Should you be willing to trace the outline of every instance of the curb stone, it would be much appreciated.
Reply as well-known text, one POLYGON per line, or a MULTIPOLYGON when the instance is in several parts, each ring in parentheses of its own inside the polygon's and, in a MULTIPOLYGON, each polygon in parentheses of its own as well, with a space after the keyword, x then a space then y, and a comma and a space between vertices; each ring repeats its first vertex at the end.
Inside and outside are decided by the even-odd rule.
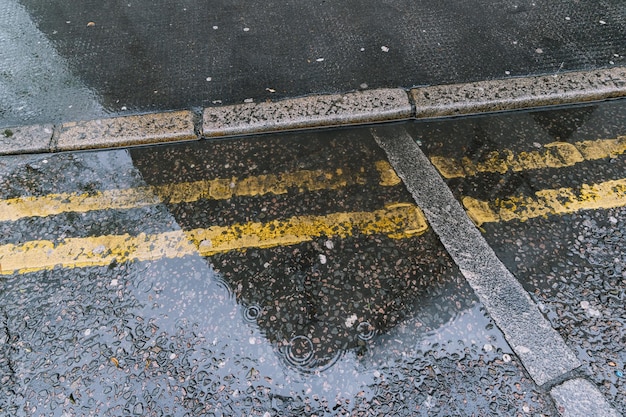
POLYGON ((248 103, 224 106, 208 107, 203 110, 201 134, 194 132, 194 112, 187 110, 115 117, 84 121, 67 122, 55 126, 47 124, 0 128, 0 155, 53 152, 89 149, 100 149, 219 137, 265 133, 297 129, 364 124, 413 118, 423 119, 516 110, 547 106, 580 103, 626 97, 626 67, 613 67, 607 69, 457 84, 420 87, 407 91, 401 88, 368 90, 341 94, 319 95, 281 100, 276 102, 248 103), (53 136, 55 128, 58 133, 53 136))
POLYGON ((587 417, 591 416, 598 417, 619 417, 622 415, 614 409, 606 400, 597 388, 591 383, 584 379, 578 378, 569 380, 555 387, 551 390, 551 394, 555 401, 557 406, 564 417, 587 417))
POLYGON ((239 135, 282 130, 370 123, 384 121, 406 119, 412 117, 412 107, 405 91, 401 89, 378 89, 344 94, 322 95, 283 100, 276 102, 252 103, 227 106, 205 108, 203 118, 203 135, 207 137, 239 135))

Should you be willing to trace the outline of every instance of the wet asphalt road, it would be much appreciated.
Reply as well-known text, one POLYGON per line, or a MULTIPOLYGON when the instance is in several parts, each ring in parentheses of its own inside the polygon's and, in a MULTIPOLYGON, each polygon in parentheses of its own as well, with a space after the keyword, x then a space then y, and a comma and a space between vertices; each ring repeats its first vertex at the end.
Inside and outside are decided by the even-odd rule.
MULTIPOLYGON (((626 211, 621 203, 617 207, 579 212, 484 223, 481 227, 484 235, 499 257, 524 286, 553 326, 561 335, 583 363, 584 374, 589 377, 622 413, 626 413, 626 382, 623 375, 626 358, 625 303, 626 291, 626 211)), ((625 102, 621 100, 601 105, 589 105, 550 111, 523 112, 495 117, 478 117, 445 122, 414 123, 411 132, 421 141, 426 155, 460 159, 464 157, 476 165, 493 157, 492 152, 507 149, 516 154, 549 149, 545 146, 555 142, 575 144, 613 138, 624 149, 626 126, 625 102)), ((513 196, 532 196, 546 189, 572 188, 577 190, 586 185, 624 179, 626 172, 626 159, 622 151, 596 160, 584 160, 573 165, 555 168, 513 169, 513 162, 505 172, 477 172, 446 180, 459 201, 468 196, 481 200, 493 202, 492 207, 513 196)), ((511 211, 521 213, 524 209, 524 204, 518 201, 511 211)), ((569 198, 561 194, 561 202, 567 206, 569 198)))
POLYGON ((626 8, 622 0, 604 0, 591 2, 551 1, 428 1, 412 2, 400 0, 377 2, 205 1, 187 0, 180 2, 133 0, 118 2, 53 0, 5 0, 0 7, 3 23, 0 34, 0 126, 99 118, 103 113, 114 114, 178 109, 237 103, 249 98, 258 101, 313 94, 385 87, 408 87, 595 69, 624 64, 626 37, 626 8))
MULTIPOLYGON (((0 200, 4 205, 0 227, 0 415, 113 415, 260 415, 412 415, 461 416, 484 415, 555 416, 559 413, 547 387, 536 385, 430 227, 418 227, 419 212, 403 217, 414 201, 390 167, 367 126, 117 150, 2 157, 0 161, 0 200), (202 235, 188 253, 182 244, 173 255, 165 240, 202 235), (137 248, 143 240, 151 242, 147 255, 137 248), (306 239, 279 240, 289 234, 310 236, 306 239), (47 198, 43 214, 32 207, 47 198), (122 236, 122 247, 114 247, 112 236, 122 236)), ((624 295, 626 279, 623 231, 626 212, 622 206, 518 220, 485 221, 481 226, 484 236, 584 365, 573 373, 593 382, 616 409, 624 412, 624 295)), ((544 190, 624 179, 626 118, 624 100, 598 105, 431 122, 402 123, 429 157, 468 158, 459 177, 446 179, 456 196, 489 201, 494 211, 499 201, 544 190), (549 144, 560 140, 589 150, 598 139, 613 140, 612 155, 594 160, 562 159, 560 168, 514 167, 515 156, 533 150, 550 151, 549 144), (495 172, 469 173, 493 151, 511 151, 495 172)), ((615 186, 606 200, 623 198, 623 189, 615 186)))

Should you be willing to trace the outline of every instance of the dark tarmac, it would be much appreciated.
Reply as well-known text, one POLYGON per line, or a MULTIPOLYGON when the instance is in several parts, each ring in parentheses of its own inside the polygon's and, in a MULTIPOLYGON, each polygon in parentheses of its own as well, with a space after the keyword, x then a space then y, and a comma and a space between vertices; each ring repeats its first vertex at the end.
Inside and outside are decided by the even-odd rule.
MULTIPOLYGON (((626 286, 623 228, 626 219, 624 181, 626 114, 623 100, 559 109, 432 121, 404 122, 384 126, 307 131, 114 150, 0 157, 0 382, 0 416, 136 415, 177 416, 257 415, 261 416, 416 415, 457 416, 488 415, 571 416, 583 408, 588 391, 561 399, 555 390, 565 381, 585 381, 595 387, 615 410, 600 415, 624 414, 624 297, 626 286), (429 213, 422 214, 374 138, 400 130, 408 131, 444 177, 456 197, 465 205, 468 197, 491 203, 481 213, 481 234, 523 286, 549 324, 582 365, 538 386, 525 365, 525 348, 509 345, 513 335, 503 333, 436 233, 429 213), (606 206, 561 213, 548 204, 540 217, 487 220, 486 216, 515 196, 548 195, 548 190, 614 181, 597 200, 606 206), (580 149, 578 158, 564 152, 550 159, 554 141, 580 149), (442 157, 461 162, 462 169, 445 171, 442 157), (556 167, 541 167, 546 160, 556 167)), ((528 214, 523 200, 512 211, 528 214)), ((563 193, 558 201, 565 207, 569 197, 563 193)), ((517 320, 513 309, 506 320, 517 320)))
POLYGON ((268 1, 185 1, 179 2, 128 0, 123 2, 6 0, 0 7, 4 25, 0 31, 0 126, 64 122, 121 114, 195 108, 253 100, 257 102, 315 94, 336 93, 375 88, 423 86, 589 70, 624 65, 626 53, 626 7, 622 0, 604 0, 591 2, 551 1, 420 1, 351 2, 325 1, 310 2, 268 1))

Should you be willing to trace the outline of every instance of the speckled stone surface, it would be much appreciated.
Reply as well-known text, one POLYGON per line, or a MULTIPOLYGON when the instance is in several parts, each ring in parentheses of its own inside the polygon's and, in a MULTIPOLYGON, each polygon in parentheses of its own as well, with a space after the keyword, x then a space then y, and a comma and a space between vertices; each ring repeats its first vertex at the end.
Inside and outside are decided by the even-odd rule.
POLYGON ((24 153, 36 153, 49 151, 54 127, 50 124, 44 125, 36 125, 11 128, 4 128, 0 129, 0 155, 4 155, 24 153))
POLYGON ((561 337, 550 325, 515 277, 499 259, 456 201, 435 169, 403 126, 372 127, 372 132, 378 143, 387 154, 390 163, 424 212, 430 225, 469 283, 516 353, 537 385, 543 385, 561 377, 580 366, 580 362, 561 337))
POLYGON ((189 111, 178 111, 176 112, 157 113, 124 117, 67 123, 63 124, 54 150, 59 151, 115 147, 196 139, 197 137, 194 131, 193 113, 189 111))
POLYGON ((379 89, 344 94, 311 96, 275 102, 251 103, 229 106, 205 108, 203 120, 203 135, 208 137, 225 136, 291 129, 365 123, 411 117, 412 112, 406 91, 399 89, 379 89))
POLYGON ((416 118, 422 118, 499 111, 600 100, 626 96, 626 67, 615 67, 611 69, 580 72, 561 73, 555 75, 475 82, 471 83, 435 86, 413 89, 410 94, 416 108, 416 118))
POLYGON ((551 393, 556 402, 557 406, 564 417, 586 417, 590 416, 603 417, 620 417, 621 414, 611 407, 595 386, 586 380, 580 378, 567 381, 551 390, 551 393))

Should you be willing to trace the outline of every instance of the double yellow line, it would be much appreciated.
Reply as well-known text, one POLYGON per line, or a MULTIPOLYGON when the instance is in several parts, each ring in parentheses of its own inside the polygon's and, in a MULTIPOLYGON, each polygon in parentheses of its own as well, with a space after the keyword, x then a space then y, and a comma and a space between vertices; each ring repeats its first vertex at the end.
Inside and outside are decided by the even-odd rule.
MULTIPOLYGON (((122 262, 174 258, 197 254, 204 256, 241 249, 292 245, 324 236, 344 238, 356 234, 384 234, 392 238, 404 238, 418 235, 427 230, 428 226, 421 210, 413 204, 399 203, 371 212, 344 212, 318 216, 295 216, 288 219, 265 222, 251 222, 226 226, 215 226, 187 231, 171 231, 157 234, 111 235, 83 238, 68 238, 56 243, 48 240, 31 241, 21 244, 8 244, 0 246, 0 274, 26 273, 59 267, 67 268, 108 265, 114 262, 122 262)), ((242 179, 230 178, 169 185, 160 187, 145 187, 123 190, 112 190, 90 194, 58 194, 39 197, 24 197, 0 202, 1 220, 8 221, 30 216, 48 216, 70 211, 82 212, 115 208, 124 209, 149 205, 167 201, 171 203, 190 202, 205 198, 226 199, 235 195, 248 196, 286 193, 292 186, 301 191, 338 188, 355 183, 363 183, 364 169, 354 174, 345 174, 341 169, 333 172, 313 171, 300 171, 278 175, 267 175, 242 179)), ((380 161, 375 164, 381 186, 392 186, 401 182, 387 162, 380 161)))
MULTIPOLYGON (((13 221, 26 217, 44 217, 69 212, 85 212, 99 210, 139 208, 164 203, 175 204, 185 202, 194 202, 202 199, 223 200, 238 196, 252 197, 268 194, 278 195, 287 193, 289 189, 296 189, 300 192, 322 190, 333 190, 355 184, 364 183, 365 167, 351 174, 339 168, 333 171, 315 170, 303 170, 274 174, 254 176, 240 179, 235 177, 169 184, 158 186, 149 186, 126 189, 117 189, 88 193, 62 193, 39 196, 26 196, 4 200, 0 200, 0 221, 13 221)), ((384 186, 398 185, 401 181, 387 161, 376 161, 375 166, 379 175, 379 185, 384 186)))
POLYGON ((495 173, 504 174, 510 171, 515 172, 547 168, 559 168, 573 166, 582 162, 614 157, 626 153, 626 136, 618 136, 618 138, 582 141, 573 143, 561 142, 554 142, 543 145, 541 150, 514 152, 510 150, 492 151, 478 161, 472 161, 468 156, 459 159, 440 156, 434 156, 430 157, 432 163, 445 178, 459 178, 475 176, 480 173, 495 173))
MULTIPOLYGON (((626 206, 626 178, 593 184, 583 184, 578 188, 545 189, 537 192, 532 196, 519 196, 491 201, 483 201, 467 196, 462 198, 462 202, 470 218, 479 226, 485 223, 516 220, 524 221, 528 219, 550 215, 559 215, 576 212, 580 210, 603 209, 626 206)), ((475 176, 481 173, 497 173, 501 174, 547 168, 557 168, 573 166, 581 162, 620 156, 626 153, 626 136, 618 136, 617 138, 575 142, 575 143, 556 142, 543 145, 543 149, 517 153, 509 150, 493 151, 479 161, 472 161, 466 157, 457 159, 440 156, 431 156, 431 161, 444 178, 459 178, 475 176)))

